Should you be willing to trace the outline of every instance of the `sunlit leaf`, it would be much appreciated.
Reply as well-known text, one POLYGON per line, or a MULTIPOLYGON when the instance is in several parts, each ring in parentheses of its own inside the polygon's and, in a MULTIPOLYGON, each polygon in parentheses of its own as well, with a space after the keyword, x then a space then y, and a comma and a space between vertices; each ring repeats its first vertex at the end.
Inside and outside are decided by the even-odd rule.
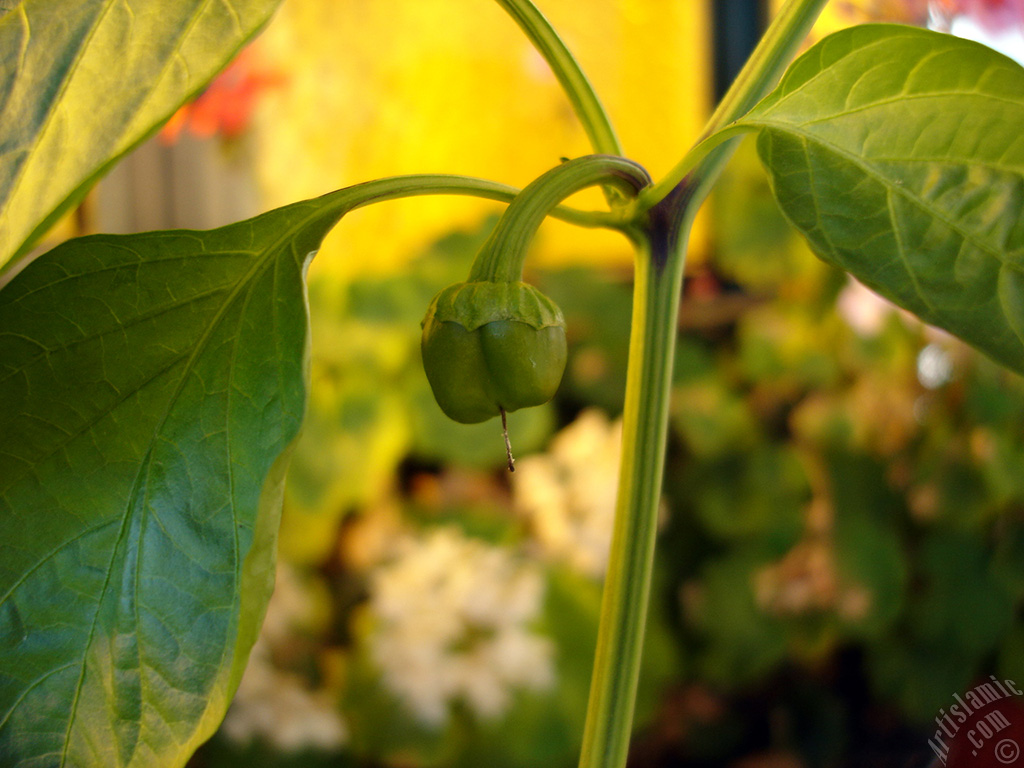
POLYGON ((304 270, 325 233, 366 192, 357 188, 287 207, 219 230, 166 232, 74 239, 35 260, 0 293, 0 597, 0 765, 179 766, 213 730, 226 710, 258 628, 271 587, 284 464, 302 419, 306 395, 307 323, 304 270))
POLYGON ((230 57, 263 26, 281 0, 228 0, 212 3, 201 0, 162 0, 158 3, 135 0, 23 0, 0 9, 0 267, 57 219, 115 160, 145 138, 183 102, 202 88, 230 57))
POLYGON ((823 40, 795 63, 777 88, 740 123, 760 129, 759 149, 781 207, 821 258, 854 274, 861 281, 928 322, 949 330, 1014 370, 1024 373, 1024 135, 1024 70, 1013 61, 977 43, 919 29, 889 25, 871 25, 844 30, 823 40))

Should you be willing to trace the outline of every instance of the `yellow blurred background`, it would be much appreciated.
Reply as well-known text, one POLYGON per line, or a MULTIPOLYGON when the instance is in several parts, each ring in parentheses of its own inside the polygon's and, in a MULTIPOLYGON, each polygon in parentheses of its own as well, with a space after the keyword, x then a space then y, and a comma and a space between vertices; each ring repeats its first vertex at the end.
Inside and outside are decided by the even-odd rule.
MULTIPOLYGON (((350 0, 288 0, 257 44, 269 65, 284 74, 284 84, 267 92, 258 115, 258 174, 268 208, 371 179, 398 174, 443 172, 483 177, 521 187, 565 158, 590 153, 584 132, 545 62, 498 4, 476 0, 350 0)), ((641 162, 656 179, 680 159, 703 125, 710 101, 708 6, 707 0, 618 0, 581 4, 572 0, 550 0, 541 6, 575 54, 607 108, 627 156, 641 162)), ((476 224, 485 212, 501 210, 494 203, 441 197, 386 204, 352 214, 327 240, 312 270, 342 274, 390 271, 423 244, 456 226, 476 224)), ((628 265, 631 256, 626 241, 617 235, 550 222, 543 227, 539 258, 548 265, 577 261, 628 265)), ((578 205, 602 206, 600 193, 579 195, 578 205)))

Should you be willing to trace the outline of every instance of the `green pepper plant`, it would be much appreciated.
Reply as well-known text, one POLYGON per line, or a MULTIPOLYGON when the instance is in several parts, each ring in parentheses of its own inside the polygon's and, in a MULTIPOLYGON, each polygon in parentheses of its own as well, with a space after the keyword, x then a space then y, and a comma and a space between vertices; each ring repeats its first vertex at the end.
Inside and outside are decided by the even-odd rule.
POLYGON ((521 281, 523 259, 540 222, 549 214, 578 225, 619 230, 636 246, 635 283, 619 494, 580 767, 617 768, 626 761, 651 575, 664 456, 670 375, 688 233, 696 213, 742 135, 753 133, 778 204, 820 258, 849 272, 897 304, 960 337, 1015 372, 1024 368, 1024 69, 981 44, 893 24, 852 27, 823 39, 791 63, 826 0, 788 0, 692 148, 664 178, 654 181, 624 153, 597 96, 557 34, 530 0, 498 0, 547 60, 587 132, 595 154, 566 161, 520 191, 497 182, 450 175, 412 175, 365 182, 215 230, 74 238, 24 264, 33 244, 115 161, 153 132, 266 23, 278 0, 209 4, 169 0, 146 13, 101 0, 22 0, 0 8, 3 110, 0 138, 0 375, 0 764, 7 766, 181 766, 224 717, 271 594, 284 471, 305 410, 308 353, 305 270, 325 234, 347 213, 362 206, 413 195, 470 195, 510 203, 466 281, 439 294, 424 320, 423 361, 440 406, 457 421, 479 421, 546 400, 558 383, 565 357, 565 324, 555 304, 521 281), (582 211, 561 203, 573 191, 603 186, 608 210, 582 211))

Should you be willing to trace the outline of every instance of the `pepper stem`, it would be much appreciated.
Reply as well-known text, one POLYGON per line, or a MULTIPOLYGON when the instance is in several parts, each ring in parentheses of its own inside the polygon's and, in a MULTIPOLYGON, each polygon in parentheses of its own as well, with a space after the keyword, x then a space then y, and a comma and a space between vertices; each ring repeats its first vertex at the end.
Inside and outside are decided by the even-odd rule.
POLYGON ((511 445, 507 427, 506 411, 500 405, 499 408, 502 425, 502 432, 506 450, 507 458, 507 465, 510 472, 515 472, 515 461, 512 454, 511 445))
POLYGON ((569 160, 543 174, 524 188, 508 207, 472 266, 468 281, 513 282, 521 280, 527 251, 541 223, 562 200, 583 189, 599 184, 620 190, 629 200, 650 184, 650 177, 641 166, 625 158, 605 155, 590 155, 569 160))

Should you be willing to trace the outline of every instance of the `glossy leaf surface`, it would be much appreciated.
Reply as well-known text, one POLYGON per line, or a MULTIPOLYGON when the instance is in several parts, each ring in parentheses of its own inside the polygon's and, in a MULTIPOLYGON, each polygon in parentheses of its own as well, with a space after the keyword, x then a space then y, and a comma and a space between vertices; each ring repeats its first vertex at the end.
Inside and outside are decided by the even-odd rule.
POLYGON ((25 0, 0 6, 0 268, 30 240, 39 235, 103 173, 113 161, 137 144, 209 81, 228 59, 264 25, 281 0, 229 0, 214 3, 198 0, 25 0))
POLYGON ((0 764, 6 766, 179 766, 223 717, 261 621, 272 583, 282 478, 289 447, 299 430, 306 399, 307 317, 303 270, 321 239, 360 193, 346 190, 221 229, 88 237, 67 242, 33 262, 0 292, 0 588, 0 764))
POLYGON ((781 207, 822 259, 851 272, 862 282, 928 322, 952 332, 1015 371, 1024 372, 1024 108, 1024 70, 1015 62, 977 43, 920 29, 890 25, 871 25, 846 29, 821 41, 793 64, 777 89, 740 122, 740 126, 760 128, 759 150, 781 207))

